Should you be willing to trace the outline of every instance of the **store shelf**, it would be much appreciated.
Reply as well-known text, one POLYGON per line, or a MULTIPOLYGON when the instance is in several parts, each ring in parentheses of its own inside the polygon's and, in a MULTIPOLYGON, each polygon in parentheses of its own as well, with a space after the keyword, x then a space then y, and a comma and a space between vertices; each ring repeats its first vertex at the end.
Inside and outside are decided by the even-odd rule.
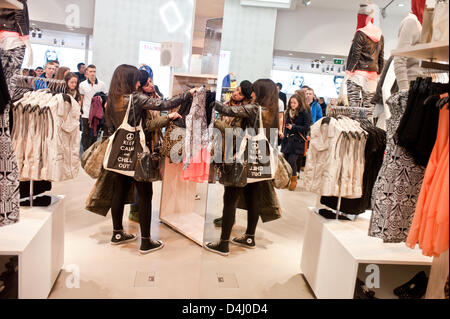
MULTIPOLYGON (((382 266, 388 265, 402 268, 406 271, 412 267, 415 272, 418 267, 428 271, 432 263, 432 258, 423 256, 420 250, 407 248, 404 243, 384 243, 381 239, 368 236, 370 217, 370 212, 361 215, 354 221, 339 221, 326 219, 316 213, 314 208, 310 208, 311 213, 308 218, 302 256, 301 269, 313 291, 318 298, 328 298, 349 299, 353 298, 356 281, 361 265, 378 265, 381 270, 381 276, 390 276, 383 272, 382 266)), ((398 282, 393 282, 387 287, 394 288, 398 282)), ((405 282, 411 278, 396 278, 405 282)))
POLYGON ((391 51, 393 56, 402 56, 411 58, 415 58, 423 60, 427 60, 435 62, 449 62, 449 41, 433 42, 432 43, 420 44, 391 51))
POLYGON ((23 10, 23 4, 20 2, 16 0, 0 0, 0 8, 13 9, 19 10, 23 10))

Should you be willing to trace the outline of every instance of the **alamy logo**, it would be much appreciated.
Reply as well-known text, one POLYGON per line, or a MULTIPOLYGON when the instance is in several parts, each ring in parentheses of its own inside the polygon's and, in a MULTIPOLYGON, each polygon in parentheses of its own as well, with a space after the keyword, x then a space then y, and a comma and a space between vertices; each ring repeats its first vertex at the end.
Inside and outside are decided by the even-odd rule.
POLYGON ((66 18, 65 23, 68 29, 76 29, 80 28, 80 8, 78 5, 74 4, 69 4, 71 5, 67 5, 65 11, 67 15, 66 18))
POLYGON ((69 264, 71 265, 67 265, 64 269, 66 272, 70 273, 65 282, 66 288, 72 289, 75 288, 80 288, 80 269, 78 265, 74 264, 69 264))
POLYGON ((377 289, 380 288, 380 269, 378 265, 372 264, 370 264, 366 266, 366 268, 365 272, 369 274, 366 278, 365 283, 365 284, 369 289, 373 289, 373 288, 377 289))

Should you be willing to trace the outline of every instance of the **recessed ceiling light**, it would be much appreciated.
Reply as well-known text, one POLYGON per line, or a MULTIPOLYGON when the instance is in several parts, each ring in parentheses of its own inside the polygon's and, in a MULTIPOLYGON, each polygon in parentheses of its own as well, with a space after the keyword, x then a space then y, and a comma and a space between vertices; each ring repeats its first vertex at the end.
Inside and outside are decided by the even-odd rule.
POLYGON ((290 56, 291 56, 294 54, 292 53, 287 54, 290 56))
POLYGON ((406 5, 402 3, 399 3, 398 6, 400 7, 404 7, 406 5))

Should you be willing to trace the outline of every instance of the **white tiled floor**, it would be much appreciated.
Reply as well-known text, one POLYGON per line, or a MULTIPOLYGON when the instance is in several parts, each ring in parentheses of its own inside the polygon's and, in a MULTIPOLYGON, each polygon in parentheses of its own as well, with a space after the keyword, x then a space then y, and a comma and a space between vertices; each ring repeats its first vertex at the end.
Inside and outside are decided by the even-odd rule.
MULTIPOLYGON (((152 238, 164 240, 165 246, 162 250, 143 256, 138 256, 139 241, 118 247, 109 245, 112 228, 110 215, 103 217, 84 210, 85 201, 95 181, 81 171, 79 177, 75 180, 53 185, 52 194, 66 194, 66 223, 65 266, 78 265, 80 272, 80 288, 67 288, 68 272, 62 271, 51 293, 50 298, 255 298, 313 298, 312 293, 301 274, 300 261, 307 207, 315 204, 316 196, 299 191, 291 192, 286 190, 278 191, 283 210, 283 217, 276 221, 264 224, 259 224, 256 237, 257 249, 252 250, 231 246, 231 256, 224 257, 208 252, 187 238, 159 222, 159 214, 161 183, 154 183, 152 238), (153 287, 135 288, 135 277, 137 271, 147 272, 156 275, 153 287), (220 288, 217 277, 218 272, 236 278, 238 288, 220 288)), ((218 239, 221 232, 210 223, 221 214, 223 188, 219 183, 210 187, 209 209, 205 231, 205 240, 218 239)), ((236 224, 232 235, 238 235, 245 231, 246 221, 246 211, 238 211, 236 224)), ((126 229, 135 233, 140 233, 138 223, 128 221, 128 205, 124 215, 124 225, 126 229)))

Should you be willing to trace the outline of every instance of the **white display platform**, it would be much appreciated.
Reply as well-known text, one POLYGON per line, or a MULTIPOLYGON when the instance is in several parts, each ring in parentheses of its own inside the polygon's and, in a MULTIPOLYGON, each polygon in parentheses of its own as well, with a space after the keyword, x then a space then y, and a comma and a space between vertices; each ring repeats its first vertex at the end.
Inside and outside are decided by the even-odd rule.
POLYGON ((0 227, 0 255, 10 256, 17 255, 19 260, 19 285, 18 289, 19 299, 43 299, 47 298, 56 280, 64 262, 64 225, 65 215, 64 196, 52 197, 52 205, 48 207, 35 207, 29 208, 21 207, 20 216, 20 221, 12 225, 0 227))
POLYGON ((389 243, 384 243, 381 239, 368 236, 370 213, 361 214, 355 221, 329 220, 317 214, 314 208, 309 208, 310 212, 306 226, 306 231, 302 253, 301 270, 318 299, 353 299, 357 277, 365 281, 361 276, 366 270, 366 265, 371 264, 379 265, 380 271, 380 289, 374 289, 377 298, 395 298, 392 289, 410 280, 419 270, 429 271, 433 259, 422 255, 420 250, 407 248, 404 243, 393 244, 389 243))

